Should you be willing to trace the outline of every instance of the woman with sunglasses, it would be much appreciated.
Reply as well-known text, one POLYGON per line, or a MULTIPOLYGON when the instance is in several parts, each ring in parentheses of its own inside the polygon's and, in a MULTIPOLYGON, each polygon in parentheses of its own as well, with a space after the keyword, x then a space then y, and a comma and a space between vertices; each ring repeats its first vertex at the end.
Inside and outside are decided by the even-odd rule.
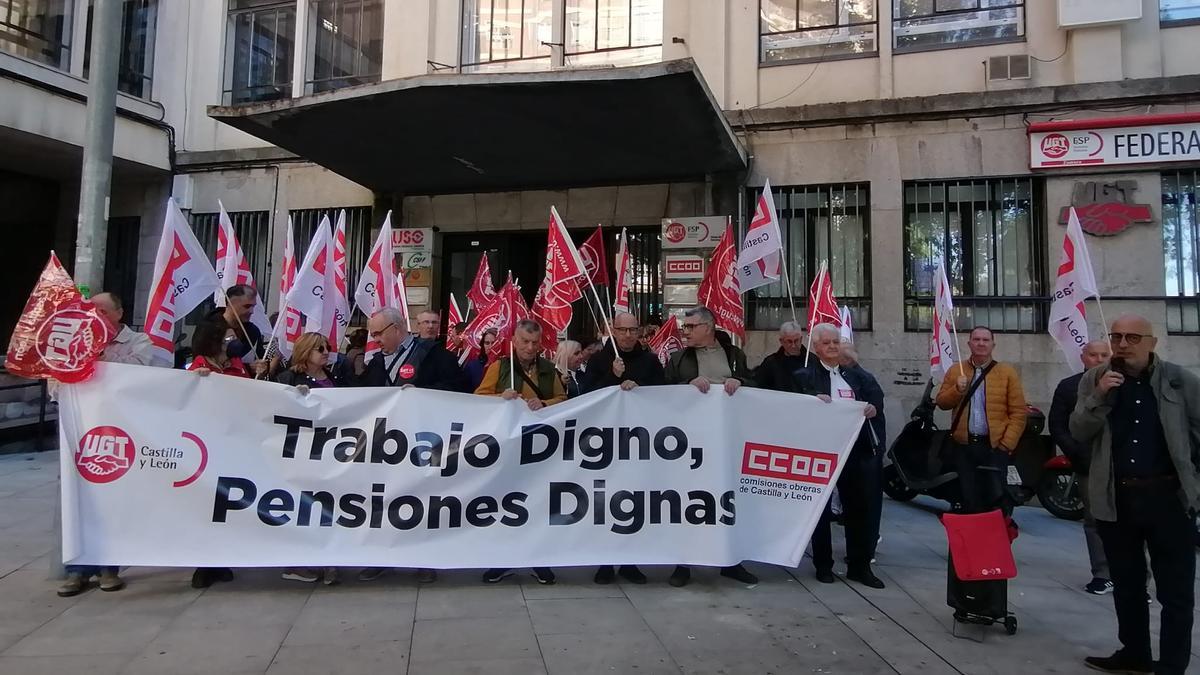
MULTIPOLYGON (((335 387, 339 384, 329 369, 329 351, 327 339, 318 332, 306 332, 298 339, 294 347, 290 364, 276 376, 275 382, 295 387, 306 395, 310 389, 335 387)), ((329 567, 324 570, 323 574, 311 568, 286 568, 282 575, 282 579, 309 583, 314 583, 321 579, 328 586, 338 581, 337 567, 329 567)))

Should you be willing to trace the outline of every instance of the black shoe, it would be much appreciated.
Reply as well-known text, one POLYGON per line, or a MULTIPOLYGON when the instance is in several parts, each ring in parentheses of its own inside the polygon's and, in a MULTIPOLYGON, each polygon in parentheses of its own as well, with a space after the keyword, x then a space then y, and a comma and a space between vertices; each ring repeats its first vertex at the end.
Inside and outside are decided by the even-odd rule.
POLYGON ((197 568, 194 572, 191 581, 191 586, 196 589, 202 589, 210 587, 214 583, 215 579, 209 568, 197 568))
POLYGON ((669 584, 674 587, 682 587, 687 585, 690 581, 691 576, 689 568, 684 566, 676 566, 668 581, 669 584))
POLYGON ((532 575, 540 585, 551 585, 555 584, 556 580, 555 574, 550 568, 542 567, 532 568, 532 575))
POLYGON ((1148 659, 1134 659, 1127 656, 1120 650, 1108 657, 1099 657, 1091 656, 1084 659, 1085 665, 1090 668, 1104 672, 1134 675, 1150 674, 1154 672, 1152 661, 1148 659))
POLYGON ((816 579, 820 582, 826 584, 832 584, 836 582, 836 578, 831 569, 816 569, 816 579))
POLYGON ((725 577, 730 578, 745 584, 752 585, 759 583, 758 577, 746 570, 740 563, 734 566, 722 568, 720 574, 725 577))
POLYGON ((495 568, 487 570, 483 575, 481 580, 485 583, 492 584, 498 583, 504 579, 512 575, 511 570, 506 568, 495 568))
POLYGON ((877 577, 868 566, 860 569, 848 570, 846 576, 847 579, 858 582, 866 586, 877 589, 881 589, 885 588, 884 582, 877 577))
POLYGON ((216 581, 227 582, 233 581, 234 575, 230 568, 217 568, 213 570, 216 581))
POLYGON ((640 570, 637 566, 631 565, 622 565, 618 571, 619 575, 624 579, 634 584, 642 585, 647 583, 647 578, 640 570))
POLYGON ((594 583, 607 585, 612 583, 617 575, 613 566, 601 566, 594 575, 594 583))

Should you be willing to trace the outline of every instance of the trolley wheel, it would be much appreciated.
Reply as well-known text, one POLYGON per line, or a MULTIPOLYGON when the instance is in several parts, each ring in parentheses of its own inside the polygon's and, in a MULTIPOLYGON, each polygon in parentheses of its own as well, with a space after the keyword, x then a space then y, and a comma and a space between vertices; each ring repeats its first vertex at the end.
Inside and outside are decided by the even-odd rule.
POLYGON ((1010 615, 1004 618, 1004 627, 1007 635, 1011 636, 1016 634, 1018 626, 1017 617, 1010 615))

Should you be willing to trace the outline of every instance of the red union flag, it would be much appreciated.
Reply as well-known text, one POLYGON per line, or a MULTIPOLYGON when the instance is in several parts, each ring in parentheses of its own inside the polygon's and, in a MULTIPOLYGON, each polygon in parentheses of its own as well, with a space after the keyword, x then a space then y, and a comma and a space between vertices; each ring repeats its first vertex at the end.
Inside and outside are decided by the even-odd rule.
POLYGON ((545 351, 553 351, 557 346, 557 334, 568 326, 573 316, 572 303, 582 297, 579 280, 588 274, 574 249, 566 229, 553 206, 552 208, 547 241, 545 275, 536 295, 531 313, 542 326, 542 344, 545 351))
POLYGON ((84 299, 70 276, 52 251, 49 260, 38 280, 12 333, 8 347, 5 367, 11 374, 28 378, 53 378, 63 382, 78 382, 90 377, 94 370, 94 364, 114 335, 114 329, 89 300, 84 299))
POLYGON ((667 319, 655 334, 648 342, 648 346, 657 356, 662 364, 666 365, 672 353, 683 348, 683 341, 677 318, 673 315, 668 315, 667 319))
POLYGON ((744 293, 752 289, 780 280, 783 243, 769 180, 766 181, 757 201, 755 212, 748 227, 737 262, 737 268, 740 292, 744 293))
POLYGON ((614 304, 614 311, 619 312, 629 312, 632 275, 632 269, 631 260, 628 248, 627 234, 625 228, 623 228, 616 258, 616 278, 614 304))
POLYGON ((162 363, 174 363, 174 325, 219 288, 220 282, 203 249, 197 240, 175 201, 168 197, 164 225, 157 252, 147 308, 145 331, 155 350, 155 358, 162 363))
MULTIPOLYGON (((490 329, 497 331, 497 338, 511 335, 517 321, 528 317, 529 312, 516 286, 511 281, 506 283, 487 305, 480 308, 466 329, 464 340, 471 357, 479 354, 483 334, 490 329)), ((506 354, 508 348, 506 340, 502 347, 493 347, 490 357, 506 354)), ((501 340, 499 338, 495 344, 499 345, 501 340)))
POLYGON ((465 318, 462 314, 453 293, 451 291, 449 298, 449 307, 447 321, 448 327, 453 327, 465 320, 465 318))
POLYGON ((1071 208, 1059 263, 1049 316, 1048 331, 1057 342, 1073 372, 1080 372, 1083 366, 1080 357, 1081 349, 1090 341, 1084 301, 1092 297, 1100 298, 1079 218, 1074 208, 1071 208))
POLYGON ((829 323, 840 327, 842 323, 841 318, 841 313, 833 294, 831 281, 826 260, 822 262, 819 271, 810 288, 807 316, 807 327, 810 332, 813 326, 822 323, 829 323))
POLYGON ((489 305, 497 293, 493 288, 490 267, 486 251, 482 255, 473 284, 466 293, 469 303, 468 314, 472 303, 476 308, 481 309, 489 305))
MULTIPOLYGON (((247 285, 258 290, 243 250, 234 231, 232 221, 219 200, 219 212, 218 241, 214 268, 221 285, 214 295, 214 302, 219 307, 226 306, 226 291, 236 285, 247 285)), ((265 311, 265 304, 260 298, 252 310, 250 321, 265 335, 270 333, 272 329, 265 311)))
POLYGON ((609 282, 605 256, 605 249, 602 228, 598 226, 596 230, 585 240, 578 250, 586 272, 592 284, 596 286, 607 286, 609 282))
POLYGON ((740 337, 745 338, 744 315, 738 280, 736 274, 736 254, 732 224, 727 221, 727 227, 718 243, 698 290, 698 302, 709 309, 714 315, 717 327, 723 328, 740 337))
POLYGON ((500 310, 503 321, 497 324, 497 339, 494 343, 489 353, 489 362, 508 354, 517 323, 522 320, 530 318, 531 313, 517 287, 514 283, 508 282, 501 290, 498 295, 498 302, 502 304, 500 310))

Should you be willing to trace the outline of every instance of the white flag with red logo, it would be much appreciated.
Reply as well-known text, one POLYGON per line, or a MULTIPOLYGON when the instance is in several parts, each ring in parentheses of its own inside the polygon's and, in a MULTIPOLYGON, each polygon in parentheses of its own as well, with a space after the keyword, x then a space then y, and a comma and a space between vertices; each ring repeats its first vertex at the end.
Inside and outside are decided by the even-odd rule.
POLYGON ((669 361, 671 354, 683 348, 683 340, 676 315, 668 315, 662 326, 648 342, 649 349, 655 353, 664 367, 669 361))
POLYGON ((953 325, 955 318, 950 285, 945 271, 943 262, 939 261, 934 277, 935 287, 935 298, 932 319, 932 329, 930 341, 930 377, 939 382, 958 359, 957 354, 957 346, 954 338, 953 325))
MULTIPOLYGON (((214 294, 214 302, 219 307, 226 307, 226 291, 236 285, 247 285, 258 290, 246 258, 234 231, 232 221, 219 200, 218 238, 215 270, 222 286, 214 294)), ((260 295, 251 313, 250 321, 265 335, 270 334, 272 329, 265 310, 265 303, 260 295)))
POLYGON ((627 232, 623 227, 616 257, 616 273, 615 296, 613 305, 616 312, 629 312, 632 275, 631 259, 628 247, 627 232))
POLYGON ((346 247, 346 210, 340 210, 333 242, 332 266, 333 274, 330 300, 332 301, 333 323, 330 331, 327 335, 331 346, 335 351, 339 350, 344 340, 350 317, 350 311, 348 299, 348 285, 346 247))
POLYGON ((737 262, 739 288, 742 293, 781 279, 783 243, 770 184, 768 179, 760 193, 754 214, 747 230, 737 262))
POLYGON ((402 275, 398 274, 395 268, 392 247, 391 211, 386 215, 365 267, 359 279, 354 295, 357 307, 368 317, 386 307, 399 309, 407 317, 407 299, 402 275))
POLYGON ((827 261, 822 260, 817 276, 810 287, 809 300, 807 311, 807 328, 810 332, 812 327, 821 323, 829 323, 840 327, 842 323, 841 313, 832 291, 832 284, 828 270, 827 261))
POLYGON ((472 305, 480 310, 489 305, 497 294, 493 288, 491 272, 486 251, 483 252, 476 275, 466 294, 468 299, 468 313, 472 305))
POLYGON ((851 313, 848 306, 844 305, 840 307, 839 314, 841 323, 840 327, 841 340, 854 343, 851 313))
POLYGON ((290 357, 294 345, 303 332, 303 315, 296 309, 288 305, 287 296, 294 283, 297 272, 297 262, 295 258, 294 228, 292 219, 289 215, 280 278, 279 312, 276 319, 276 325, 272 332, 276 347, 284 358, 290 357), (282 336, 278 333, 282 327, 282 336))
POLYGON ((174 199, 168 198, 164 225, 157 252, 147 308, 145 331, 155 349, 155 358, 164 363, 174 363, 174 334, 175 324, 220 288, 220 280, 174 199))
POLYGON ((602 229, 599 225, 596 230, 581 244, 578 250, 587 274, 593 285, 607 287, 609 280, 605 257, 605 249, 602 229))
POLYGON ((1073 206, 1070 211, 1054 289, 1048 322, 1049 332, 1057 342, 1073 372, 1080 372, 1083 366, 1080 357, 1081 350, 1090 341, 1086 315, 1085 299, 1100 296, 1078 216, 1073 206))
POLYGON ((305 330, 328 336, 334 331, 335 314, 332 289, 334 285, 333 254, 334 244, 333 235, 328 217, 322 217, 286 299, 287 304, 304 314, 306 319, 305 330))
POLYGON ((714 251, 699 288, 697 296, 699 304, 708 308, 714 315, 717 327, 725 329, 739 337, 745 337, 744 313, 736 270, 736 254, 732 224, 727 221, 727 226, 714 251))

